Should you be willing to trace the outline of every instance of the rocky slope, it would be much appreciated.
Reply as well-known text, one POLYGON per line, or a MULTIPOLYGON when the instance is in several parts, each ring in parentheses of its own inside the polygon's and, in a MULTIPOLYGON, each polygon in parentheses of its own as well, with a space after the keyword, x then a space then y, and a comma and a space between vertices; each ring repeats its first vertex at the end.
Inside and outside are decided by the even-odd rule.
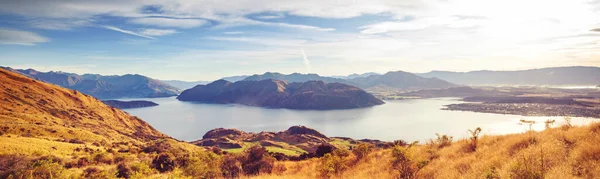
POLYGON ((116 108, 123 109, 138 108, 147 107, 158 106, 158 104, 151 101, 140 101, 142 100, 129 101, 109 100, 102 101, 102 102, 108 105, 116 108))
POLYGON ((72 140, 103 143, 112 141, 125 142, 140 142, 167 137, 139 118, 131 116, 124 112, 113 107, 108 106, 95 98, 77 91, 64 88, 32 79, 20 74, 0 68, 0 126, 3 134, 12 134, 30 137, 41 137, 62 140, 72 140))
POLYGON ((310 81, 302 83, 288 83, 284 81, 270 79, 259 81, 240 81, 233 83, 223 80, 219 80, 206 85, 199 85, 191 89, 185 90, 176 98, 182 101, 195 101, 209 103, 228 104, 233 103, 253 106, 257 106, 277 108, 302 109, 315 109, 319 110, 336 109, 344 109, 368 107, 385 103, 368 93, 356 87, 339 83, 326 83, 322 81, 310 81))
POLYGON ((180 91, 176 88, 166 84, 158 80, 153 79, 140 75, 131 75, 131 74, 120 76, 105 76, 94 74, 90 74, 80 75, 71 73, 59 72, 41 72, 31 69, 24 70, 5 68, 5 69, 18 72, 34 79, 58 85, 67 88, 80 91, 82 93, 91 95, 97 98, 105 99, 124 98, 136 98, 159 97, 163 97, 176 96, 180 91))

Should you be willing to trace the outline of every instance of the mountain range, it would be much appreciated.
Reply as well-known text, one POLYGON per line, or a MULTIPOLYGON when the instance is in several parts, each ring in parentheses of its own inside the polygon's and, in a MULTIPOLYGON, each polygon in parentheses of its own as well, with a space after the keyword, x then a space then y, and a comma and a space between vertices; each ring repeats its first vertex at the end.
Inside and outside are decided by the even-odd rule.
POLYGON ((600 84, 600 67, 573 66, 571 67, 557 67, 536 69, 513 71, 482 71, 460 72, 438 71, 434 71, 427 73, 417 74, 424 77, 433 77, 445 80, 449 82, 464 85, 578 85, 595 86, 600 84))
POLYGON ((315 109, 319 110, 334 109, 344 109, 368 107, 385 103, 372 95, 359 88, 345 84, 339 83, 328 83, 321 81, 313 81, 289 83, 281 80, 266 79, 259 81, 239 81, 234 83, 224 80, 218 80, 206 85, 199 85, 193 88, 184 91, 176 98, 182 101, 195 101, 209 103, 229 104, 233 103, 253 106, 257 106, 277 108, 302 109, 315 109))
POLYGON ((139 98, 176 96, 181 90, 157 80, 144 76, 135 74, 135 75, 130 74, 119 76, 106 76, 95 74, 88 74, 80 75, 72 73, 49 71, 51 72, 42 72, 31 69, 21 70, 23 69, 14 69, 3 67, 5 69, 23 74, 34 79, 58 85, 67 88, 80 91, 80 92, 102 99, 125 98, 139 98))
POLYGON ((366 72, 368 73, 359 74, 355 73, 345 76, 329 76, 333 78, 346 79, 352 79, 360 77, 367 77, 373 75, 381 75, 381 74, 373 72, 366 72))
POLYGON ((373 74, 366 77, 358 77, 350 79, 344 79, 320 76, 316 74, 303 74, 295 73, 287 75, 279 73, 274 73, 268 72, 261 75, 253 75, 243 80, 244 81, 258 81, 268 79, 281 80, 289 82, 323 81, 329 83, 342 83, 358 87, 366 90, 370 90, 374 88, 379 88, 399 90, 408 90, 431 89, 446 88, 458 86, 437 78, 426 78, 411 73, 400 71, 396 71, 394 72, 389 72, 381 75, 379 74, 373 74))
POLYGON ((207 84, 211 82, 209 81, 191 81, 173 80, 161 80, 161 82, 179 89, 188 89, 201 84, 207 84))

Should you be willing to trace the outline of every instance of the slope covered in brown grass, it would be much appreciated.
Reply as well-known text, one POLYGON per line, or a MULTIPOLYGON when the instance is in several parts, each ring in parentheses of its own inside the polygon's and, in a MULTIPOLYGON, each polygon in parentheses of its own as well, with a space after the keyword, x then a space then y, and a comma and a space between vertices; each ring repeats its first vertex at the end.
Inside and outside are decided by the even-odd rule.
POLYGON ((105 142, 146 141, 151 139, 167 137, 153 128, 147 123, 120 110, 106 105, 97 99, 74 90, 69 90, 58 86, 40 82, 16 73, 0 68, 0 127, 2 133, 19 135, 29 137, 49 137, 49 138, 89 142, 105 142))

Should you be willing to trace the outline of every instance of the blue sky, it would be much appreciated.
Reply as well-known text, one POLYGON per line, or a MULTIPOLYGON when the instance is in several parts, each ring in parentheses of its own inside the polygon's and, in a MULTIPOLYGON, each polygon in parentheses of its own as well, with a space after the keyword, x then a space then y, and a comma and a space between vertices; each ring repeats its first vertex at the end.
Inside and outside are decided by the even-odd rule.
POLYGON ((467 71, 474 70, 513 70, 544 67, 577 65, 600 66, 600 0, 508 0, 504 1, 488 0, 370 0, 334 1, 318 0, 290 1, 286 0, 176 1, 151 0, 145 1, 90 0, 85 1, 37 0, 10 0, 0 2, 0 65, 18 68, 32 68, 44 71, 65 71, 79 73, 119 74, 136 73, 160 79, 199 80, 213 80, 225 76, 263 73, 269 71, 287 73, 317 73, 323 75, 343 75, 353 73, 397 71, 424 72, 435 70, 467 71))

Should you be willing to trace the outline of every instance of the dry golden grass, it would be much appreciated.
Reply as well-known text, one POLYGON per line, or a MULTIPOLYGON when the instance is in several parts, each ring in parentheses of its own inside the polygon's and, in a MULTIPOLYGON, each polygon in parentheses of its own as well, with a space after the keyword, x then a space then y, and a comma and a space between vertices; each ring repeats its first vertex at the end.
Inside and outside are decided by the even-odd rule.
MULTIPOLYGON (((473 152, 466 149, 470 141, 466 140, 459 140, 446 147, 440 149, 426 145, 417 145, 409 149, 415 161, 427 161, 426 165, 416 173, 418 178, 531 178, 539 177, 546 178, 600 178, 600 137, 600 123, 595 123, 588 126, 568 128, 553 128, 540 132, 536 132, 498 136, 485 136, 480 138, 478 148, 473 152)), ((395 178, 400 174, 391 168, 393 158, 390 149, 382 149, 374 151, 363 161, 356 162, 353 155, 348 157, 348 164, 349 168, 340 175, 333 178, 395 178)), ((287 170, 280 174, 274 174, 255 176, 247 176, 242 178, 289 178, 293 179, 314 178, 320 178, 319 171, 319 159, 311 159, 306 161, 294 162, 288 161, 276 163, 285 165, 287 170)))

